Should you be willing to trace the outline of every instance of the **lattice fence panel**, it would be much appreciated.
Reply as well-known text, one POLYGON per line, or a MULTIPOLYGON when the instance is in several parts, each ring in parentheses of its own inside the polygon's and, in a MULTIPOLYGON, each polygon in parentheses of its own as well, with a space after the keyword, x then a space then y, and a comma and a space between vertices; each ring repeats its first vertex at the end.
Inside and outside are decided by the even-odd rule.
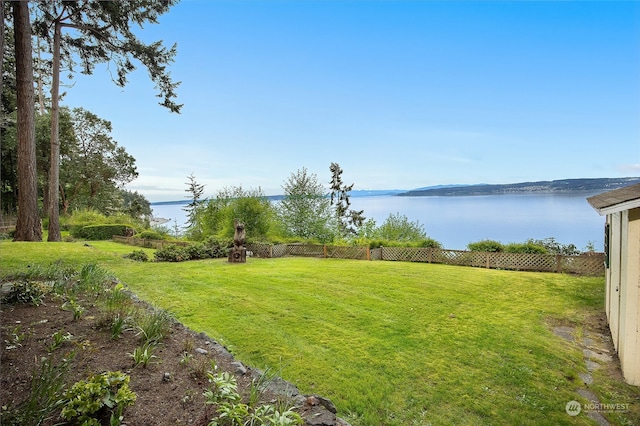
POLYGON ((584 275, 588 275, 595 276, 604 275, 605 271, 604 261, 605 259, 604 253, 593 253, 593 254, 577 256, 563 256, 561 267, 562 272, 584 275))
POLYGON ((254 257, 268 258, 272 256, 272 245, 268 244, 253 243, 249 243, 245 245, 247 250, 252 252, 254 257))
POLYGON ((382 250, 384 260, 399 261, 409 261, 411 257, 411 253, 408 248, 394 247, 383 247, 382 250))
POLYGON ((433 249, 432 263, 441 263, 455 265, 470 265, 473 256, 472 252, 469 252, 457 250, 449 250, 433 249))
POLYGON ((484 252, 465 252, 465 254, 459 256, 460 260, 463 261, 465 266, 480 267, 486 268, 490 267, 492 259, 491 256, 492 253, 484 252))
POLYGON ((284 257, 288 255, 289 251, 288 250, 288 245, 284 244, 277 244, 279 245, 274 245, 272 246, 271 257, 276 258, 284 257))
POLYGON ((494 253, 493 256, 496 262, 491 265, 492 268, 501 269, 526 271, 555 272, 558 268, 556 255, 535 254, 517 253, 494 253))
POLYGON ((327 246, 326 251, 327 257, 332 258, 356 259, 361 260, 367 260, 367 247, 341 246, 327 246))
POLYGON ((321 245, 309 245, 293 244, 289 244, 288 247, 288 255, 294 256, 309 257, 324 257, 324 247, 321 245))

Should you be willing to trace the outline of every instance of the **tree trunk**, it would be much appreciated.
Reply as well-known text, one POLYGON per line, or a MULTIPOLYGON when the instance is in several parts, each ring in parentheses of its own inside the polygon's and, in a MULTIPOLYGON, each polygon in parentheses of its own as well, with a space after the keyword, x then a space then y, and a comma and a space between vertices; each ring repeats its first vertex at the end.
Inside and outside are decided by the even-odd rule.
POLYGON ((17 129, 18 151, 18 213, 14 241, 42 241, 42 230, 40 218, 38 212, 36 154, 35 138, 33 70, 30 21, 28 1, 12 2, 13 9, 15 42, 16 70, 17 100, 17 129))
POLYGON ((56 20, 54 28, 54 40, 53 55, 52 84, 51 93, 52 97, 51 118, 51 132, 50 163, 48 185, 48 204, 47 208, 49 220, 48 232, 48 241, 61 241, 61 237, 59 219, 59 171, 60 153, 59 130, 59 89, 60 67, 60 49, 61 27, 60 22, 56 20))
MULTIPOLYGON (((0 73, 4 74, 4 67, 3 69, 4 61, 4 0, 0 0, 0 65, 0 73)), ((4 113, 2 102, 3 78, 0 78, 0 120, 3 120, 2 114, 4 113)), ((3 206, 0 200, 0 222, 4 222, 3 215, 3 206)), ((0 152, 0 172, 2 167, 1 154, 1 149, 0 152)), ((0 136, 0 147, 2 143, 1 136, 0 136)))

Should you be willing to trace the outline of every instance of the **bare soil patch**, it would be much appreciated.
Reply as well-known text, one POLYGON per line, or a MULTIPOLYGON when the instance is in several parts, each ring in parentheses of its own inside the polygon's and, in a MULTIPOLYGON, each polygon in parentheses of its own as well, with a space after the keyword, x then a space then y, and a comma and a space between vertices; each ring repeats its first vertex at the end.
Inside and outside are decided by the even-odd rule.
MULTIPOLYGON (((12 407, 16 407, 28 399, 31 392, 33 375, 39 371, 42 358, 49 357, 57 364, 73 350, 76 354, 72 366, 65 379, 68 389, 74 383, 91 375, 108 371, 122 371, 130 376, 130 388, 138 395, 135 404, 125 409, 123 424, 134 425, 207 425, 213 416, 213 408, 205 405, 203 392, 209 385, 206 373, 215 363, 220 371, 228 371, 236 376, 239 393, 246 398, 253 380, 263 373, 240 364, 219 344, 176 323, 154 351, 155 357, 147 367, 135 366, 131 353, 142 344, 134 329, 127 329, 117 338, 112 338, 110 328, 101 324, 102 314, 97 306, 83 303, 86 309, 80 317, 74 320, 72 312, 60 309, 63 301, 49 294, 40 306, 21 304, 1 304, 1 328, 0 396, 3 416, 12 407), (57 331, 72 337, 52 351, 53 336, 57 331)), ((267 403, 282 397, 267 388, 261 397, 267 403)), ((57 412, 43 424, 52 425, 62 421, 57 412)), ((282 383, 287 383, 280 379, 280 392, 284 391, 282 383)), ((293 385, 292 394, 298 394, 293 385)), ((276 379, 272 384, 279 386, 276 379)))

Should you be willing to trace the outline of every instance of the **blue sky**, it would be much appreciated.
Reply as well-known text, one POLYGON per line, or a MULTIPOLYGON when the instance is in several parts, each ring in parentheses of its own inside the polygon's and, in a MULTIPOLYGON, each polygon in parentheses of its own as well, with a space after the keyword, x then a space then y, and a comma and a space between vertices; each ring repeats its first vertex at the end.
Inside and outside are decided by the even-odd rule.
POLYGON ((107 65, 99 65, 92 76, 77 76, 62 103, 71 107, 83 107, 112 122, 114 138, 136 158, 140 177, 127 186, 154 201, 185 199, 187 176, 193 173, 210 197, 225 186, 261 187, 267 195, 282 193, 281 185, 294 172, 304 166, 328 186, 330 162, 340 163, 345 183, 355 183, 354 189, 408 189, 437 184, 498 183, 588 177, 640 176, 640 2, 590 1, 359 1, 183 0, 155 25, 148 25, 139 33, 144 40, 178 44, 178 54, 171 68, 173 78, 183 82, 178 91, 182 114, 172 114, 158 105, 154 88, 142 66, 133 74, 124 90, 112 84, 107 65))

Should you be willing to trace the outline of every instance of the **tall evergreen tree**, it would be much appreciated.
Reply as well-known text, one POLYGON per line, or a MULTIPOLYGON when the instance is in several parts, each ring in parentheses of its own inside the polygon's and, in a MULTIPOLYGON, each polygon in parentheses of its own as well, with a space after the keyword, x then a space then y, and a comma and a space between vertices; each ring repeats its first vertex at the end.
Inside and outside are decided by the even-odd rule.
POLYGON ((0 215, 6 213, 10 215, 16 215, 18 202, 17 183, 17 161, 16 110, 17 106, 16 94, 14 30, 13 25, 5 25, 5 20, 10 21, 12 13, 12 7, 5 2, 0 0, 0 6, 4 7, 2 23, 4 27, 1 37, 3 46, 2 55, 2 78, 0 82, 1 88, 0 133, 1 142, 0 147, 0 215))
POLYGON ((204 191, 204 185, 198 184, 193 174, 188 176, 189 182, 186 183, 187 187, 186 191, 189 195, 190 203, 182 209, 186 212, 187 218, 187 222, 186 224, 187 228, 191 228, 195 226, 197 222, 197 218, 198 208, 201 202, 201 197, 204 191))
POLYGON ((340 232, 343 237, 351 236, 357 234, 357 230, 365 222, 365 217, 363 216, 364 210, 356 211, 349 208, 351 204, 349 192, 353 189, 354 184, 348 185, 343 184, 341 175, 343 171, 337 162, 330 165, 330 171, 332 175, 331 186, 331 197, 330 199, 331 205, 335 205, 336 215, 340 232))
POLYGON ((72 66, 74 56, 80 59, 83 74, 91 74, 96 63, 111 63, 115 65, 117 77, 114 83, 123 87, 127 82, 127 75, 136 68, 132 60, 140 61, 149 70, 149 75, 159 92, 159 97, 163 98, 161 105, 176 113, 180 111, 181 106, 175 102, 177 83, 172 80, 167 65, 173 61, 176 53, 176 44, 168 50, 160 41, 147 44, 136 37, 132 30, 132 24, 157 23, 157 18, 178 1, 174 0, 103 1, 87 0, 72 1, 52 0, 37 3, 42 13, 36 25, 38 35, 49 42, 53 64, 51 97, 52 101, 51 152, 51 161, 49 183, 49 241, 58 241, 60 237, 58 214, 59 216, 59 142, 58 129, 60 66, 62 59, 72 66), (72 29, 70 33, 62 33, 63 28, 72 29))
POLYGON ((18 152, 17 156, 18 190, 18 212, 14 241, 42 241, 42 231, 37 202, 37 182, 34 101, 33 68, 31 40, 31 26, 29 14, 29 6, 27 1, 12 1, 14 26, 16 72, 17 106, 17 138, 18 152))

